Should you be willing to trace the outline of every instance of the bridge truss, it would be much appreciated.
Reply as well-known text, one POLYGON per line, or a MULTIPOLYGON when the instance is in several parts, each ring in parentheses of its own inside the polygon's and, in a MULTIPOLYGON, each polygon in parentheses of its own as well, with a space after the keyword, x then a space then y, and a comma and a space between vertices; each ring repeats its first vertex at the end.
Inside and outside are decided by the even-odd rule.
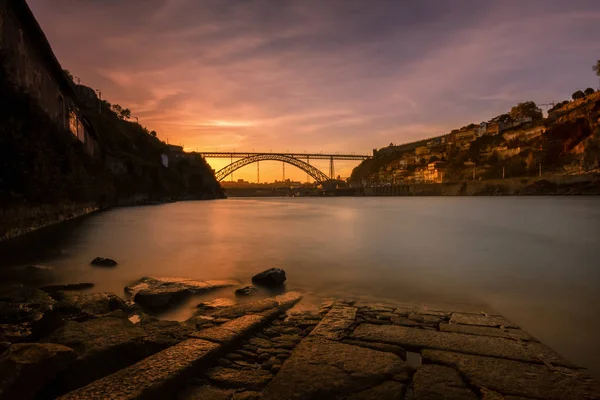
POLYGON ((308 174, 317 182, 322 183, 334 179, 334 160, 365 160, 371 158, 369 155, 347 154, 300 153, 268 153, 246 152, 203 152, 199 154, 206 158, 229 158, 231 163, 217 172, 216 175, 217 179, 221 181, 238 169, 250 164, 261 161, 279 161, 296 166, 308 174), (324 173, 310 164, 310 159, 330 160, 330 166, 329 177, 324 173), (234 163, 233 158, 238 159, 234 163))
POLYGON ((299 159, 280 154, 256 154, 237 160, 218 171, 215 175, 218 181, 221 181, 238 169, 250 164, 257 162, 270 160, 279 161, 296 166, 311 176, 317 182, 322 183, 328 181, 330 178, 325 174, 315 167, 299 159))

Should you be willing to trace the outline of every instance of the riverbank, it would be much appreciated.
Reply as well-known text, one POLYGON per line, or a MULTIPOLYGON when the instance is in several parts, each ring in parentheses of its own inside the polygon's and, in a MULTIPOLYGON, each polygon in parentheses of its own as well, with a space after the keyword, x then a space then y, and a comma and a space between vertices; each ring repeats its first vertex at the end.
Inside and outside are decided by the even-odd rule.
POLYGON ((203 200, 213 200, 225 197, 221 194, 206 194, 202 196, 155 198, 145 195, 139 195, 126 198, 117 199, 113 206, 103 206, 96 202, 78 203, 70 202, 55 204, 46 204, 30 205, 26 204, 10 207, 0 208, 0 243, 6 242, 39 230, 54 226, 99 212, 108 210, 115 207, 127 207, 147 205, 157 205, 171 203, 178 201, 203 200))
POLYGON ((592 174, 551 176, 542 178, 520 178, 442 183, 428 183, 405 185, 394 185, 374 187, 355 191, 354 195, 375 196, 492 196, 521 196, 536 195, 553 196, 576 195, 600 195, 600 173, 592 174))
POLYGON ((0 398, 40 398, 83 399, 99 397, 121 399, 159 398, 274 399, 370 399, 405 398, 507 399, 518 398, 551 399, 594 399, 600 397, 600 384, 580 369, 510 321, 491 310, 405 302, 383 303, 355 299, 331 298, 316 302, 294 291, 262 299, 218 300, 199 304, 195 315, 183 322, 157 320, 149 315, 139 301, 157 306, 156 299, 174 299, 186 287, 205 291, 226 285, 235 290, 235 282, 159 281, 159 286, 146 278, 126 289, 134 295, 126 301, 111 293, 79 292, 77 286, 47 287, 42 290, 15 289, 2 293, 2 340, 0 359, 0 398), (151 287, 144 297, 136 292, 142 283, 151 287))

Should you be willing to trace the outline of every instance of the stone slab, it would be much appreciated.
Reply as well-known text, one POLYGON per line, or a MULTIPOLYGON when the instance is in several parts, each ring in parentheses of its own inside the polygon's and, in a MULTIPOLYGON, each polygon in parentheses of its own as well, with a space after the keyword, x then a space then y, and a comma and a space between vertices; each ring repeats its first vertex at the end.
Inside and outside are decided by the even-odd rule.
POLYGON ((207 385, 203 385, 199 386, 189 386, 178 396, 178 400, 230 400, 233 394, 233 390, 229 389, 223 389, 217 388, 213 386, 207 385))
POLYGON ((338 340, 345 335, 347 329, 354 323, 358 309, 356 307, 352 307, 340 305, 334 305, 309 335, 313 337, 321 337, 332 340, 338 340))
POLYGON ((478 400, 478 398, 467 386, 457 371, 448 367, 436 365, 422 365, 417 370, 413 379, 413 396, 414 400, 435 400, 439 399, 454 400, 478 400))
POLYGON ((526 332, 520 329, 504 329, 493 327, 453 324, 443 323, 439 325, 439 331, 460 333, 476 335, 500 337, 508 339, 527 341, 533 341, 537 342, 538 341, 526 332))
POLYGON ((516 361, 469 355, 437 350, 424 350, 422 354, 424 363, 432 363, 446 365, 455 369, 472 385, 485 388, 499 393, 506 397, 511 396, 519 396, 537 399, 554 400, 588 400, 600 398, 600 384, 580 371, 561 367, 550 369, 544 365, 523 363, 516 361))
POLYGON ((453 351, 463 353, 510 359, 527 362, 540 363, 546 362, 561 366, 573 367, 571 363, 543 344, 534 342, 522 343, 513 340, 496 337, 468 335, 457 333, 411 328, 393 325, 379 325, 361 324, 349 338, 354 339, 395 344, 402 346, 409 350, 433 349, 453 351))
POLYGON ((380 351, 393 353, 399 356, 404 360, 406 360, 406 351, 401 347, 397 345, 390 344, 384 343, 371 342, 356 340, 345 339, 341 342, 343 343, 351 345, 369 348, 380 351))
POLYGON ((79 399, 91 399, 96 398, 120 400, 144 398, 162 398, 176 385, 193 373, 195 369, 214 359, 218 352, 220 345, 200 339, 189 339, 145 359, 131 366, 65 395, 59 398, 64 400, 79 399))
POLYGON ((273 377, 273 375, 263 369, 247 370, 240 370, 221 367, 217 367, 208 371, 206 375, 210 381, 220 387, 236 389, 241 388, 251 390, 261 390, 273 377))
POLYGON ((402 400, 406 389, 405 385, 398 382, 390 381, 385 381, 385 382, 366 390, 351 395, 347 397, 347 400, 402 400))
POLYGON ((471 325, 493 327, 519 328, 519 326, 500 316, 495 316, 478 314, 458 313, 453 313, 450 320, 450 323, 455 324, 471 325))
POLYGON ((211 327, 213 328, 204 329, 200 331, 191 333, 189 338, 193 338, 205 340, 221 344, 223 345, 230 344, 236 341, 241 340, 241 335, 236 332, 231 331, 220 327, 211 327))
POLYGON ((385 380, 390 380, 396 374, 402 371, 404 364, 401 358, 394 354, 348 345, 318 337, 309 338, 301 342, 282 366, 279 372, 263 391, 263 400, 288 399, 332 398, 336 396, 343 396, 369 389, 385 380))

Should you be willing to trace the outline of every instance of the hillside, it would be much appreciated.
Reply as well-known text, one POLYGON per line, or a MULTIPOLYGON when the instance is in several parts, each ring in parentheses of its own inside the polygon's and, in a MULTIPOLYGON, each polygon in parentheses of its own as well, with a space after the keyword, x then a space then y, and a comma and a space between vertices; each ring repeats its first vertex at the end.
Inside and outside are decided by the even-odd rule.
POLYGON ((600 92, 595 92, 577 100, 560 103, 551 109, 548 118, 543 118, 540 110, 531 102, 523 103, 513 108, 510 113, 501 115, 479 125, 471 124, 434 138, 398 146, 391 145, 374 152, 374 157, 363 162, 353 170, 351 179, 354 183, 364 185, 461 182, 467 180, 481 180, 524 177, 546 175, 580 174, 597 171, 600 165, 600 92), (520 116, 518 107, 525 107, 535 111, 530 116, 526 113, 520 116))

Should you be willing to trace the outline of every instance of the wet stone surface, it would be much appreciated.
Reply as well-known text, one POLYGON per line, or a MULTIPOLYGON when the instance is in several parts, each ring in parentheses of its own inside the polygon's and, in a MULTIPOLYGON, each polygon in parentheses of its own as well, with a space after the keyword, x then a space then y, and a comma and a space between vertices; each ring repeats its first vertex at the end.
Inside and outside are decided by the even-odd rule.
MULTIPOLYGON (((188 399, 200 398, 200 394, 209 397, 208 393, 215 398, 240 399, 249 399, 260 398, 260 393, 279 371, 282 365, 290 356, 295 347, 307 336, 322 319, 322 315, 316 311, 291 311, 274 320, 272 324, 241 343, 235 350, 226 354, 216 362, 215 366, 200 376, 195 377, 188 382, 187 388, 181 398, 188 399)), ((249 308, 254 310, 263 308, 254 306, 249 308)), ((237 313, 235 309, 228 313, 237 313)))
MULTIPOLYGON (((497 313, 460 309, 455 310, 409 303, 381 304, 350 300, 328 300, 320 304, 298 302, 302 295, 292 292, 270 298, 241 302, 219 299, 199 305, 194 316, 184 322, 160 321, 108 293, 89 293, 51 291, 51 296, 39 291, 16 291, 0 298, 6 314, 2 319, 4 332, 32 329, 50 313, 60 313, 65 321, 32 344, 15 345, 1 337, 0 362, 10 373, 10 380, 0 380, 0 396, 6 389, 17 398, 53 398, 72 399, 105 398, 125 399, 160 398, 230 400, 328 399, 341 400, 397 399, 408 400, 448 399, 463 400, 521 400, 600 399, 600 384, 580 369, 497 313), (30 376, 47 373, 36 385, 27 385, 30 376), (61 369, 45 368, 61 357, 61 369)), ((179 288, 166 284, 163 293, 175 293, 179 288)), ((195 282, 196 290, 202 290, 213 283, 195 282)), ((30 333, 24 332, 22 338, 36 338, 30 333)))

